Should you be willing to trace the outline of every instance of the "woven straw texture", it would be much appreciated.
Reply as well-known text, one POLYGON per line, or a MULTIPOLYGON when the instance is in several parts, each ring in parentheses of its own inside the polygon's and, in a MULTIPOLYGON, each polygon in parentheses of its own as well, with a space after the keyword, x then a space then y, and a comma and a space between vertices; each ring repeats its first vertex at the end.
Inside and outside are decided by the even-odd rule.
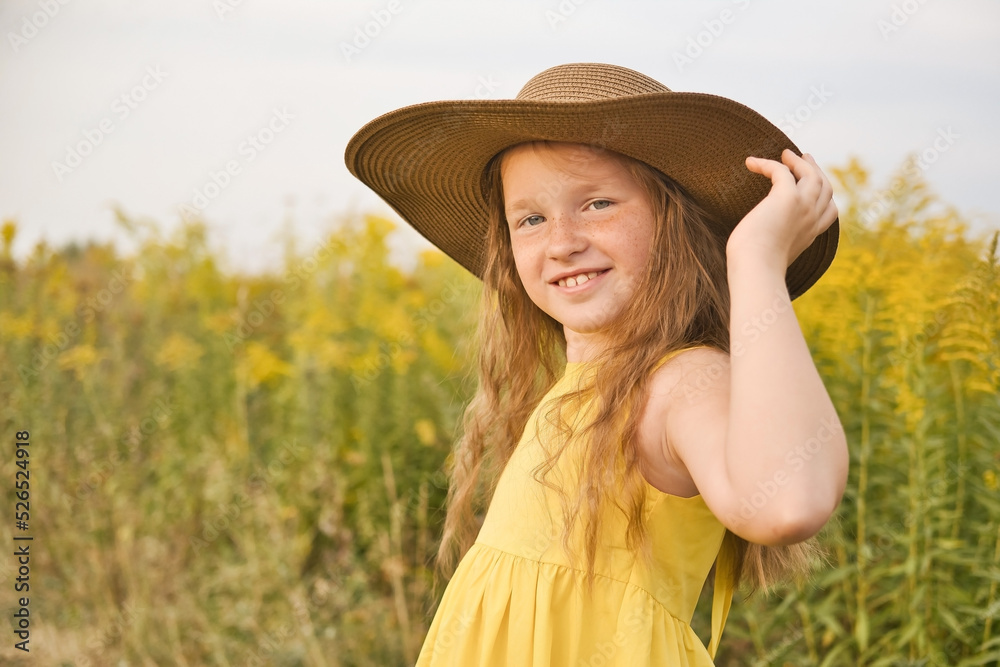
MULTIPOLYGON (((573 64, 554 67, 529 80, 516 99, 440 101, 408 106, 376 118, 356 133, 347 146, 345 158, 349 170, 379 195, 423 236, 478 277, 482 275, 487 210, 481 184, 484 170, 493 157, 510 146, 534 140, 580 143, 611 150, 647 163, 669 176, 708 211, 727 239, 734 226, 769 193, 770 180, 745 168, 745 156, 779 159, 783 148, 802 153, 779 129, 754 110, 727 98, 701 93, 674 92, 649 77, 623 67, 600 64, 573 64)), ((828 268, 836 254, 840 221, 836 221, 786 269, 786 284, 793 299, 805 292, 828 268)))

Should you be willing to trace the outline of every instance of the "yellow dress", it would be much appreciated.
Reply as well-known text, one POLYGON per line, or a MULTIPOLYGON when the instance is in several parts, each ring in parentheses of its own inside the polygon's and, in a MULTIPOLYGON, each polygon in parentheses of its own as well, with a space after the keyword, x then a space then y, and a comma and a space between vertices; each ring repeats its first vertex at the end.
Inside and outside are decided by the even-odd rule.
MULTIPOLYGON (((415 665, 419 667, 515 666, 520 667, 676 667, 711 666, 729 608, 733 591, 725 574, 729 550, 721 550, 725 529, 699 496, 685 498, 663 493, 647 483, 646 518, 656 564, 649 570, 625 546, 626 517, 619 511, 605 512, 597 554, 593 597, 586 596, 583 548, 574 567, 563 550, 561 511, 557 493, 534 480, 530 471, 544 459, 541 443, 549 426, 536 424, 537 408, 498 483, 478 538, 460 562, 443 595, 415 665), (716 568, 712 615, 712 639, 707 649, 689 625, 701 591, 716 557, 723 566, 716 568)), ((576 481, 580 449, 569 447, 547 478, 562 485, 576 481)), ((577 386, 587 364, 571 363, 540 404, 577 386)), ((572 544, 580 545, 582 530, 575 530, 572 544)))

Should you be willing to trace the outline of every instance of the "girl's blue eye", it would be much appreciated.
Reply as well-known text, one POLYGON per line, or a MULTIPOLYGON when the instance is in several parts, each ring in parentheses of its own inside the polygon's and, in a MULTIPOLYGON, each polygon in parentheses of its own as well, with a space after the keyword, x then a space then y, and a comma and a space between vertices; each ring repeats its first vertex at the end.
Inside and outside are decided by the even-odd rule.
POLYGON ((599 210, 606 208, 611 205, 611 202, 607 200, 599 200, 592 202, 591 206, 599 210))
POLYGON ((521 223, 530 226, 535 226, 538 224, 540 224, 543 219, 543 217, 539 215, 533 215, 525 218, 521 223), (536 221, 538 222, 531 222, 536 221))

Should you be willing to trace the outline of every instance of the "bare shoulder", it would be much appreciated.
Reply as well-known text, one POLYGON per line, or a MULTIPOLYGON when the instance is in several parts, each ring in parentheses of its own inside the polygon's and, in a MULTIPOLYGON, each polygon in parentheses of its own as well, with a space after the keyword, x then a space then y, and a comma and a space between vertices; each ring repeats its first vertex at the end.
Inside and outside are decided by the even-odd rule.
MULTIPOLYGON (((835 435, 825 423, 832 409, 825 394, 811 404, 808 399, 794 410, 775 403, 773 386, 769 395, 768 379, 743 375, 733 376, 729 354, 717 350, 699 349, 678 354, 656 371, 640 425, 645 452, 650 462, 649 482, 670 494, 682 489, 684 496, 700 495, 711 512, 730 530, 751 542, 773 546, 796 543, 814 535, 831 516, 842 496, 847 477, 848 453, 842 429, 835 435), (816 442, 816 449, 808 449, 809 461, 804 458, 805 442, 816 442), (828 436, 821 443, 817 422, 828 436), (739 404, 732 402, 738 388, 739 404)), ((778 398, 785 398, 810 389, 790 384, 778 398)))
POLYGON ((664 492, 686 497, 704 492, 695 483, 690 464, 695 456, 689 450, 693 447, 699 448, 699 457, 707 454, 724 439, 729 399, 730 358, 726 352, 712 348, 696 348, 678 353, 660 366, 650 378, 649 389, 639 425, 640 445, 650 484, 664 492))
POLYGON ((712 393, 728 387, 720 387, 720 382, 728 379, 730 368, 730 358, 728 354, 718 349, 705 347, 686 350, 674 356, 656 370, 651 378, 650 387, 650 401, 665 402, 664 408, 674 404, 679 399, 683 399, 687 402, 696 401, 712 393))

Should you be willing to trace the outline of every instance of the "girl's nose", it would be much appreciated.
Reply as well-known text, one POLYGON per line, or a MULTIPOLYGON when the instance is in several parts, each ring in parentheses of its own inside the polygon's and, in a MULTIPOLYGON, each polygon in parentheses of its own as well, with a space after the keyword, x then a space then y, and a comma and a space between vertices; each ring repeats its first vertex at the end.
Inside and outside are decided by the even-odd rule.
POLYGON ((568 214, 560 213, 551 218, 548 224, 547 247, 547 254, 551 259, 562 260, 568 259, 571 255, 584 250, 587 246, 587 240, 578 220, 568 214))

